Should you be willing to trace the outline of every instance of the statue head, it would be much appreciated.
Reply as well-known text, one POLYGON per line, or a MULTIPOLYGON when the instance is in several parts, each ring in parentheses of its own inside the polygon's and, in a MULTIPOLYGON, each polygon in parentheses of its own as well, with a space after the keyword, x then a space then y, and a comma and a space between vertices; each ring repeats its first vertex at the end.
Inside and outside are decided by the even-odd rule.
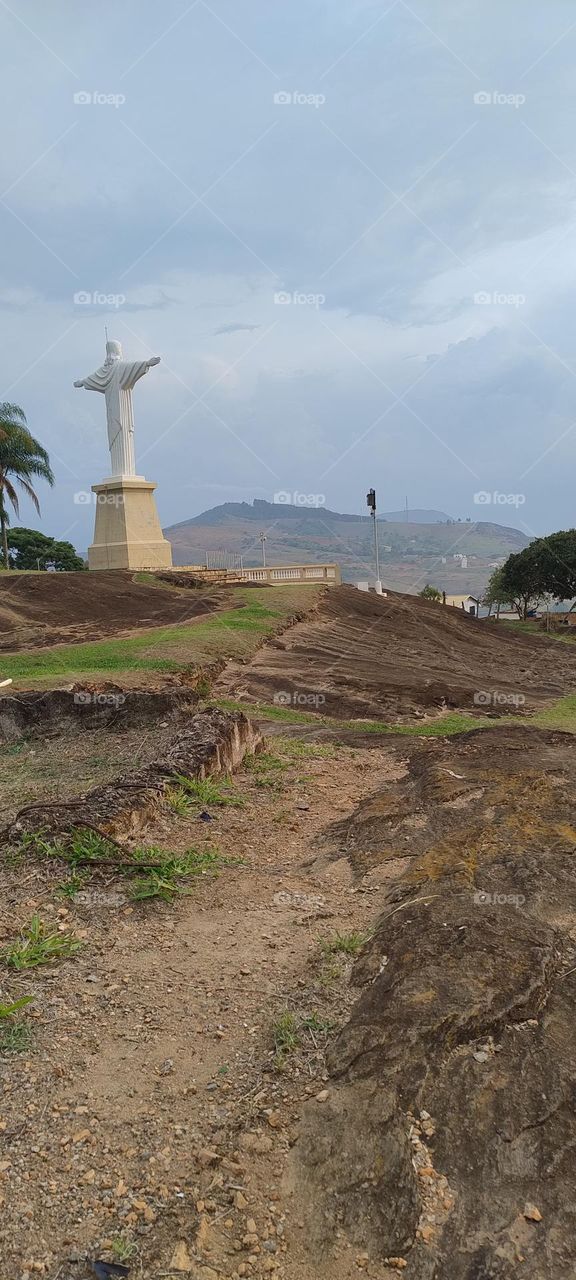
POLYGON ((115 340, 106 341, 106 361, 109 362, 122 359, 122 347, 120 342, 115 340))

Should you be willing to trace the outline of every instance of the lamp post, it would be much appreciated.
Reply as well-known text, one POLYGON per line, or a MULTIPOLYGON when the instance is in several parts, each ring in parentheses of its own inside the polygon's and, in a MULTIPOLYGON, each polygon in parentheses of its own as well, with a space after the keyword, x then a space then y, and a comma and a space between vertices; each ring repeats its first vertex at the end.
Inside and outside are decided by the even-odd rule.
POLYGON ((378 537, 376 513, 376 493, 373 488, 368 492, 366 500, 373 520, 374 534, 375 563, 376 571, 375 590, 377 594, 382 595, 382 584, 380 578, 379 555, 378 537))
POLYGON ((259 536, 260 541, 262 546, 262 561, 263 567, 266 567, 266 552, 265 545, 267 538, 266 532, 261 532, 259 536))

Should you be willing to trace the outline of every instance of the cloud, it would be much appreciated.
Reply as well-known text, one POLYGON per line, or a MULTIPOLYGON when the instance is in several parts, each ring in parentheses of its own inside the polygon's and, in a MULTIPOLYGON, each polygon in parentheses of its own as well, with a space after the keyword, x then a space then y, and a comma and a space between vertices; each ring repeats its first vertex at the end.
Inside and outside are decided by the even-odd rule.
POLYGON ((213 331, 213 336, 228 335, 240 332, 256 332, 261 327, 258 325, 229 323, 231 324, 221 326, 213 331))

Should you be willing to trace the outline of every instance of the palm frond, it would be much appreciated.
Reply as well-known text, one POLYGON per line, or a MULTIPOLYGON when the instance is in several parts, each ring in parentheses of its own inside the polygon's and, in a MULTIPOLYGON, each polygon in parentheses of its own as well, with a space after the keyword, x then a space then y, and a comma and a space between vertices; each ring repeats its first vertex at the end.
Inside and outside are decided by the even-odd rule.
POLYGON ((16 516, 19 516, 19 497, 17 492, 13 485, 5 474, 0 480, 0 488, 8 499, 13 507, 16 516))
POLYGON ((40 505, 36 494, 31 484, 21 475, 16 475, 17 482, 31 500, 38 514, 40 514, 40 505))

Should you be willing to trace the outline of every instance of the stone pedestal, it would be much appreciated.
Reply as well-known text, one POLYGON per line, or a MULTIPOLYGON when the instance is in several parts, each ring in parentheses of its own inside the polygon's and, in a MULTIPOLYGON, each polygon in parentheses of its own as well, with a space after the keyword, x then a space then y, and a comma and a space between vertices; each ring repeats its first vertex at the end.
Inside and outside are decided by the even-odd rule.
POLYGON ((122 569, 140 570, 172 568, 172 551, 170 543, 163 537, 154 497, 155 484, 137 476, 107 478, 101 483, 91 487, 96 497, 96 513, 94 539, 88 551, 89 570, 122 569))

